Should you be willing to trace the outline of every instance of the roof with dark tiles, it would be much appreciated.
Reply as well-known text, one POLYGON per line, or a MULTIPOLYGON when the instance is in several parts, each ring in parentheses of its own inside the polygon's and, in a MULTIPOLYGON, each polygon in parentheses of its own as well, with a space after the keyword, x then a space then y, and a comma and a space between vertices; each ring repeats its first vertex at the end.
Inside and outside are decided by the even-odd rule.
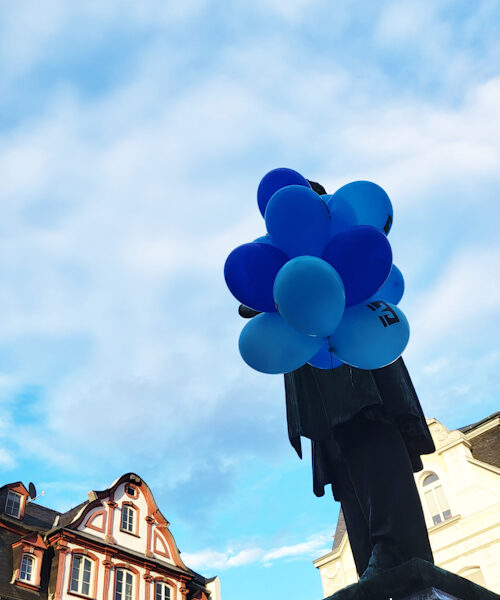
POLYGON ((76 506, 64 513, 62 513, 58 521, 53 528, 63 528, 70 524, 75 518, 84 506, 85 506, 90 502, 87 500, 76 506))
POLYGON ((48 530, 53 528, 56 517, 62 515, 59 512, 44 506, 32 502, 28 502, 25 509, 23 521, 22 519, 22 523, 31 527, 35 527, 39 530, 48 530))
POLYGON ((334 538, 332 550, 336 550, 340 545, 344 536, 346 533, 346 524, 342 509, 340 511, 334 536, 334 538))

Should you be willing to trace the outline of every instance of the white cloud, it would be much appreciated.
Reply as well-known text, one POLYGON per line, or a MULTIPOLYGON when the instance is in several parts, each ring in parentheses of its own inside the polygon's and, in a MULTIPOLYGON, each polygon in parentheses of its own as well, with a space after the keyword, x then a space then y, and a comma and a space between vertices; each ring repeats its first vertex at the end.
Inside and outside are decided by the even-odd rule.
POLYGON ((236 551, 232 549, 228 549, 224 552, 207 549, 192 553, 183 553, 183 559, 195 569, 217 570, 223 570, 255 563, 260 563, 264 566, 268 566, 278 560, 302 557, 316 557, 331 550, 326 546, 331 540, 331 533, 321 532, 312 536, 305 542, 281 546, 265 550, 258 547, 251 547, 236 551))
POLYGON ((465 248, 446 265, 436 282, 431 288, 414 297, 409 312, 415 342, 410 352, 423 352, 437 343, 449 343, 449 339, 469 340, 483 330, 484 334, 490 331, 492 323, 496 321, 500 305, 500 282, 494 274, 500 272, 500 246, 472 247, 465 248))
POLYGON ((11 452, 4 448, 0 448, 0 466, 5 470, 12 470, 17 466, 17 462, 13 456, 11 452))

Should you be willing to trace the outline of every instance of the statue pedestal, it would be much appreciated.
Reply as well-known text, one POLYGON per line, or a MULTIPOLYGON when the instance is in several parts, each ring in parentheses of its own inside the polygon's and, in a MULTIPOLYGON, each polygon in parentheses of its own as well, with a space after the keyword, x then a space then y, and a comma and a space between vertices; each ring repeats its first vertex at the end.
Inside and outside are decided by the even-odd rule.
POLYGON ((364 582, 352 585, 337 592, 324 600, 500 600, 500 595, 488 590, 461 577, 433 565, 421 559, 415 558, 395 568, 391 569, 364 582))

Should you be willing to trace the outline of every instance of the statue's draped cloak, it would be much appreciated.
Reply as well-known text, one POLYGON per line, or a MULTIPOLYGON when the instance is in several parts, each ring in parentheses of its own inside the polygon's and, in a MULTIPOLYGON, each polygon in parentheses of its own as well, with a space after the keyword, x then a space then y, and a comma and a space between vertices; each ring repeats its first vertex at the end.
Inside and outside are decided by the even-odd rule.
POLYGON ((312 440, 313 482, 314 493, 318 496, 324 495, 324 486, 330 483, 336 500, 340 497, 341 479, 338 475, 342 455, 336 441, 336 428, 356 417, 381 420, 392 420, 397 424, 407 448, 414 472, 423 469, 420 455, 434 452, 435 448, 416 393, 403 360, 401 358, 389 366, 371 371, 344 365, 332 370, 323 370, 307 365, 291 373, 285 374, 286 403, 289 440, 301 458, 301 435, 312 440))

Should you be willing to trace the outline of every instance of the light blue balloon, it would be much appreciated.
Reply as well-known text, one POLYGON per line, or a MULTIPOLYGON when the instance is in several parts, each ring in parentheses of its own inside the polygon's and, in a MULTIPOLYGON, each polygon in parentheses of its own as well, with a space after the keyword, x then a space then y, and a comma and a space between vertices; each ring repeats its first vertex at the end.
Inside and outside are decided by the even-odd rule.
MULTIPOLYGON (((349 202, 342 198, 331 194, 326 201, 330 214, 331 223, 330 236, 331 237, 352 227, 358 225, 358 220, 354 209, 349 202)), ((321 197, 324 199, 327 197, 323 196, 321 197)))
POLYGON ((333 349, 330 342, 328 337, 320 349, 317 354, 308 361, 308 364, 317 368, 325 370, 332 370, 344 364, 333 353, 333 349))
POLYGON ((273 374, 290 372, 299 368, 318 352, 323 342, 322 338, 316 338, 299 333, 289 325, 277 313, 261 313, 249 321, 240 334, 239 343, 240 354, 245 362, 254 369, 260 372, 273 374))
POLYGON ((370 225, 382 231, 387 235, 392 225, 393 217, 393 210, 391 202, 387 194, 381 187, 374 183, 367 181, 355 181, 345 185, 335 192, 330 202, 335 202, 340 201, 348 203, 354 211, 357 221, 356 225, 370 225))
POLYGON ((298 331, 307 335, 316 336, 323 338, 329 335, 334 331, 341 319, 345 308, 345 294, 342 280, 336 270, 324 260, 313 256, 300 256, 290 260, 281 267, 274 281, 273 294, 276 307, 279 313, 286 322, 298 331))
POLYGON ((397 305, 401 299, 404 293, 405 285, 403 276, 400 270, 393 264, 391 271, 386 281, 380 288, 367 302, 370 302, 376 300, 382 300, 397 305))
POLYGON ((267 206, 265 214, 266 228, 274 243, 286 254, 291 258, 302 255, 320 256, 324 249, 330 237, 330 222, 328 210, 321 197, 311 189, 298 185, 290 185, 279 190, 272 196, 267 206))
POLYGON ((383 301, 375 301, 370 303, 363 302, 346 310, 340 323, 331 337, 331 341, 335 356, 349 365, 363 369, 378 369, 394 362, 404 350, 409 340, 409 324, 403 312, 397 306, 383 301))

